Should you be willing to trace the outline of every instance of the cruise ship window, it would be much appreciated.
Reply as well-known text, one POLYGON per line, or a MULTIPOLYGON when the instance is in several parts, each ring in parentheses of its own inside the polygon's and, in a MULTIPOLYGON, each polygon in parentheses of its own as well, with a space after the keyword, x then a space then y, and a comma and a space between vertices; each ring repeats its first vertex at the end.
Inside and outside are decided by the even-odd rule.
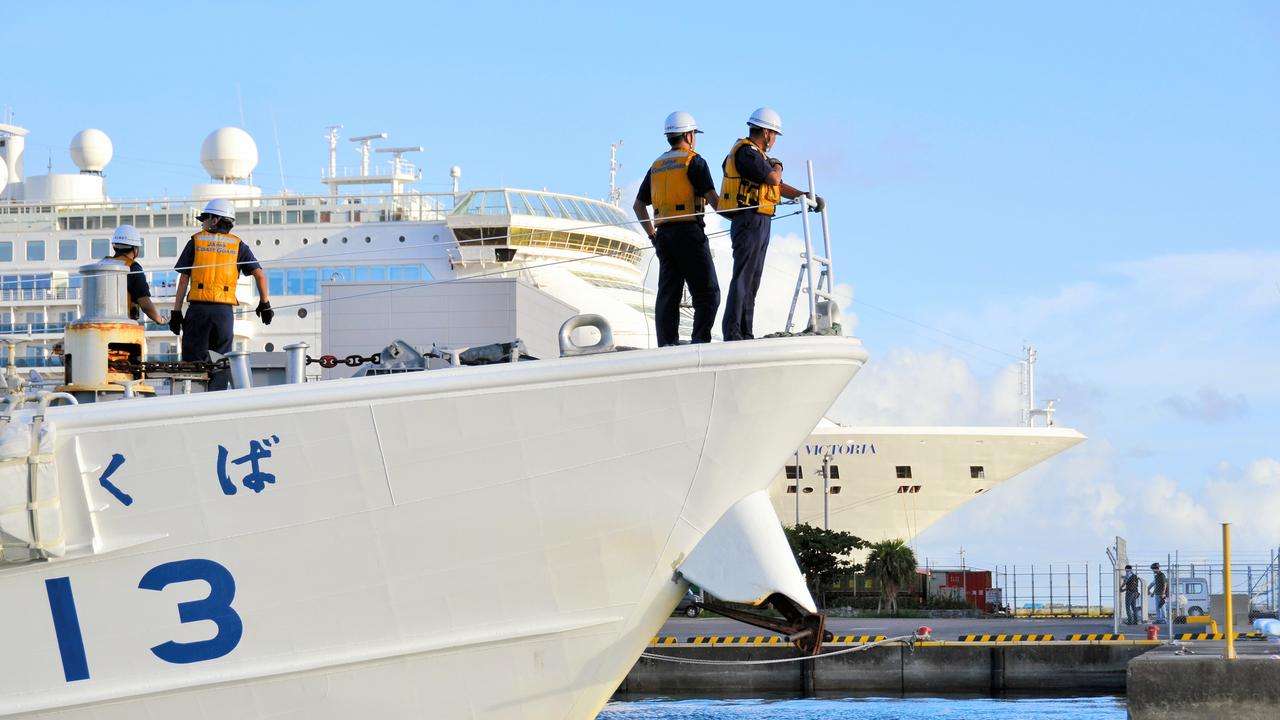
POLYGON ((797 465, 786 465, 785 467, 786 479, 791 480, 803 479, 803 472, 801 467, 797 465))
POLYGON ((840 494, 842 487, 839 485, 834 485, 829 488, 829 494, 840 494))
POLYGON ((29 240, 26 244, 26 259, 29 261, 41 261, 45 260, 45 243, 41 240, 29 240))
POLYGON ((177 237, 160 237, 158 245, 159 253, 159 257, 176 257, 178 253, 177 248, 177 237))
POLYGON ((985 472, 983 466, 970 466, 971 479, 985 479, 985 472))
POLYGON ((839 465, 829 465, 829 479, 836 480, 840 479, 839 465))
POLYGON ((59 252, 58 260, 73 260, 77 259, 78 250, 77 245, 77 240, 73 239, 61 239, 58 246, 59 252))
POLYGON ((301 269, 291 269, 286 271, 287 285, 287 292, 284 294, 293 295, 298 295, 302 294, 302 273, 301 269))
POLYGON ((268 270, 267 275, 270 295, 275 296, 284 295, 284 289, 285 275, 283 270, 268 270))
POLYGON ((318 293, 318 270, 315 268, 308 268, 303 270, 303 294, 310 295, 314 295, 318 293))
POLYGON ((790 494, 797 494, 797 485, 788 485, 786 492, 790 494))
POLYGON ((100 259, 110 256, 110 240, 107 238, 96 238, 91 241, 91 253, 92 257, 100 259))
POLYGON ((896 466, 896 477, 899 479, 908 479, 912 478, 911 466, 896 466))
POLYGON ((12 241, 0 241, 0 262, 11 262, 13 258, 13 246, 12 241))

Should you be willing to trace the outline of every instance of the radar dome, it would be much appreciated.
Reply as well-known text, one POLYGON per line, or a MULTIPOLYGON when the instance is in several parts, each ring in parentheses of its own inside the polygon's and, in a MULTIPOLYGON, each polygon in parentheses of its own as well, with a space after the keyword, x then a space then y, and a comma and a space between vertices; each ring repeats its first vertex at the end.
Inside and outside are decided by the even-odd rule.
POLYGON ((211 177, 221 180, 232 180, 248 178, 258 162, 258 152, 256 144, 250 135, 242 129, 234 127, 224 127, 213 132, 204 141, 201 148, 201 163, 211 177))
POLYGON ((8 172, 6 163, 0 161, 0 193, 3 193, 8 181, 8 172))
POLYGON ((101 173, 113 157, 113 145, 106 133, 98 129, 90 128, 82 131, 75 135, 71 141, 69 151, 74 164, 84 173, 101 173))

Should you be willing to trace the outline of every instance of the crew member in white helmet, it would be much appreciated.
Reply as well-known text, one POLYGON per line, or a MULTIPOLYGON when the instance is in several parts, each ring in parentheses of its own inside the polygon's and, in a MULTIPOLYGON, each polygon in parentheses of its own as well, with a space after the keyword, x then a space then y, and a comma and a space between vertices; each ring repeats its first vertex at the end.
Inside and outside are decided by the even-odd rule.
POLYGON ((131 225, 125 224, 117 227, 111 240, 113 255, 103 260, 124 264, 130 271, 126 281, 129 305, 128 313, 130 318, 136 320, 140 319, 142 313, 157 324, 165 324, 169 321, 162 317, 152 301, 148 283, 142 267, 136 260, 141 250, 143 241, 137 229, 131 225))
POLYGON ((641 184, 633 208, 655 249, 659 264, 659 276, 654 312, 658 346, 678 345, 680 303, 684 286, 688 286, 694 310, 691 343, 708 343, 719 304, 720 293, 708 240, 705 234, 703 212, 705 205, 716 209, 717 199, 715 185, 705 159, 694 151, 696 135, 702 132, 691 114, 679 111, 667 116, 664 131, 670 148, 653 163, 641 184), (648 211, 649 204, 655 209, 652 221, 648 211))
MULTIPOLYGON (((737 141, 722 164, 723 176, 718 212, 729 218, 733 260, 732 277, 722 321, 723 340, 752 339, 755 299, 760 285, 775 207, 782 197, 796 199, 807 193, 782 182, 782 163, 767 156, 781 132, 781 118, 772 108, 762 107, 753 112, 747 122, 750 135, 737 141)), ((825 209, 825 203, 819 195, 809 198, 818 213, 825 209)))
MULTIPOLYGON (((193 235, 180 254, 175 269, 179 274, 170 328, 174 334, 181 334, 181 360, 186 361, 209 361, 209 351, 225 354, 233 349, 234 309, 237 305, 236 286, 239 275, 253 276, 260 299, 255 311, 265 325, 269 325, 275 315, 269 303, 267 277, 247 245, 231 233, 235 220, 234 205, 227 199, 214 199, 209 202, 201 215, 202 231, 193 235), (185 316, 182 311, 184 300, 190 300, 185 316)), ((211 373, 209 385, 211 391, 226 389, 230 383, 230 371, 222 370, 211 373)))

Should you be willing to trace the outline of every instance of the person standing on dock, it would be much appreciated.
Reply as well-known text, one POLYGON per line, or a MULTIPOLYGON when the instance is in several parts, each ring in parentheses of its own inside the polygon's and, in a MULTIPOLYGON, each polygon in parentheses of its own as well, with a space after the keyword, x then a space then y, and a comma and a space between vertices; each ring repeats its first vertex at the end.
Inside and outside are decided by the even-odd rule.
POLYGON ((125 223, 116 228, 111 241, 113 256, 104 259, 110 262, 117 262, 126 266, 130 271, 126 281, 128 297, 128 317, 138 321, 143 313, 156 324, 163 324, 167 322, 160 314, 151 298, 149 287, 143 268, 136 260, 142 247, 142 238, 134 226, 125 223))
MULTIPOLYGON (((748 137, 738 140, 723 162, 723 180, 719 200, 719 213, 729 218, 733 258, 733 272, 722 323, 722 333, 725 341, 752 339, 755 298, 760 286, 775 207, 782 197, 797 199, 806 193, 782 182, 782 165, 767 156, 781 132, 781 118, 772 108, 762 107, 753 112, 747 122, 749 129, 748 137)), ((815 196, 811 200, 819 213, 826 207, 823 198, 815 196)))
POLYGON ((1133 570, 1131 565, 1126 565, 1123 585, 1126 615, 1126 624, 1135 625, 1139 623, 1140 611, 1139 607, 1140 591, 1140 579, 1133 570))
MULTIPOLYGON (((241 239, 230 233, 235 221, 234 206, 229 200, 215 199, 210 201, 197 219, 202 223, 202 231, 193 235, 180 254, 175 270, 179 273, 174 308, 170 318, 170 331, 181 336, 181 360, 186 361, 210 361, 209 351, 225 354, 233 349, 234 309, 237 305, 236 284, 240 274, 254 277, 260 301, 255 311, 265 325, 270 325, 274 315, 269 302, 266 276, 252 252, 241 239), (184 299, 190 300, 186 316, 182 311, 184 299)), ((210 374, 209 391, 225 390, 230 382, 230 370, 220 370, 210 374)))
POLYGON ((696 135, 701 133, 693 116, 678 110, 667 117, 664 130, 670 148, 653 163, 641 184, 633 208, 655 250, 659 263, 658 285, 654 311, 658 347, 678 344, 680 303, 684 287, 688 286, 693 306, 694 314, 691 343, 709 343, 720 298, 719 288, 708 240, 705 233, 704 208, 709 204, 714 210, 717 206, 716 188, 705 159, 695 152, 696 135), (651 221, 648 211, 649 204, 654 207, 654 215, 651 221))
POLYGON ((1154 574, 1148 593, 1154 598, 1156 610, 1155 624, 1162 624, 1166 622, 1166 608, 1169 592, 1168 582, 1158 563, 1152 563, 1150 567, 1154 574))

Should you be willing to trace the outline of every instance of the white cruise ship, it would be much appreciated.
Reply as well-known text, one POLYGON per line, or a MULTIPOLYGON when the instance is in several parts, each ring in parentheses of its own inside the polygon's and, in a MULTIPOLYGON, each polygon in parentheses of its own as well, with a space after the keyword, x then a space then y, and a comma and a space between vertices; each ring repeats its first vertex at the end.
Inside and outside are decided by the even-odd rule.
MULTIPOLYGON (((134 224, 145 239, 140 258, 159 308, 167 311, 176 278, 173 267, 184 244, 197 227, 195 217, 212 197, 234 198, 238 207, 235 233, 249 245, 267 273, 276 322, 266 328, 252 318, 252 284, 242 280, 236 350, 271 350, 301 340, 318 350, 323 309, 318 301, 321 283, 388 280, 418 282, 515 274, 583 311, 608 316, 619 344, 650 346, 651 329, 642 282, 641 255, 648 243, 617 207, 596 200, 540 191, 493 188, 427 194, 410 189, 421 173, 402 155, 417 148, 393 148, 391 160, 381 165, 369 163, 372 137, 358 138, 363 162, 353 170, 337 167, 337 134, 331 135, 330 166, 322 179, 330 191, 313 195, 265 195, 248 181, 258 159, 253 139, 239 128, 222 128, 207 136, 199 156, 212 181, 192 187, 192 198, 113 201, 107 195, 103 173, 112 155, 111 141, 100 131, 89 129, 74 137, 69 151, 80 172, 27 177, 24 173, 25 128, 0 124, 0 153, 7 181, 0 194, 0 332, 28 335, 18 365, 58 367, 54 346, 63 326, 75 316, 79 302, 77 267, 108 256, 111 232, 118 224, 134 224)), ((176 338, 163 327, 148 327, 148 359, 172 358, 178 352, 176 338)))
POLYGON ((1024 471, 1082 442, 1086 437, 1074 429, 1053 427, 845 427, 824 419, 776 476, 770 487, 770 499, 784 525, 804 523, 849 532, 865 540, 912 539, 947 514, 1024 471))
MULTIPOLYGON (((247 280, 240 286, 241 320, 236 323, 237 349, 272 350, 302 340, 319 356, 322 344, 322 285, 390 281, 411 285, 455 279, 513 277, 543 290, 579 312, 608 317, 619 345, 652 347, 652 294, 645 290, 642 256, 650 243, 617 207, 601 201, 549 192, 503 188, 424 193, 411 189, 421 173, 403 156, 422 148, 375 148, 381 134, 352 138, 362 162, 349 170, 338 166, 339 135, 331 128, 328 167, 321 179, 328 191, 309 195, 264 195, 249 179, 258 157, 253 139, 239 128, 222 128, 207 136, 198 156, 211 181, 193 186, 190 200, 110 201, 103 174, 112 153, 111 141, 98 130, 83 130, 69 145, 78 173, 26 177, 22 160, 26 129, 0 124, 0 167, 8 183, 0 182, 0 338, 20 342, 18 364, 57 374, 61 361, 53 348, 80 305, 77 267, 108 255, 111 232, 121 222, 136 225, 145 239, 141 258, 159 307, 167 313, 176 276, 172 268, 207 199, 231 196, 238 204, 236 234, 251 246, 267 273, 276 321, 266 328, 252 317, 256 294, 247 280), (392 157, 380 166, 369 159, 379 151, 392 157)), ((1077 432, 1053 428, 818 428, 797 454, 806 482, 798 484, 780 469, 771 490, 780 518, 793 523, 798 499, 802 519, 822 519, 822 483, 811 484, 822 456, 807 457, 812 446, 868 447, 866 455, 836 453, 828 513, 832 525, 867 538, 911 537, 963 502, 1083 439, 1077 432), (896 477, 902 465, 913 478, 896 477)), ((177 359, 178 342, 165 326, 147 325, 148 359, 177 359)), ((387 336, 363 351, 368 354, 394 338, 387 336)))

